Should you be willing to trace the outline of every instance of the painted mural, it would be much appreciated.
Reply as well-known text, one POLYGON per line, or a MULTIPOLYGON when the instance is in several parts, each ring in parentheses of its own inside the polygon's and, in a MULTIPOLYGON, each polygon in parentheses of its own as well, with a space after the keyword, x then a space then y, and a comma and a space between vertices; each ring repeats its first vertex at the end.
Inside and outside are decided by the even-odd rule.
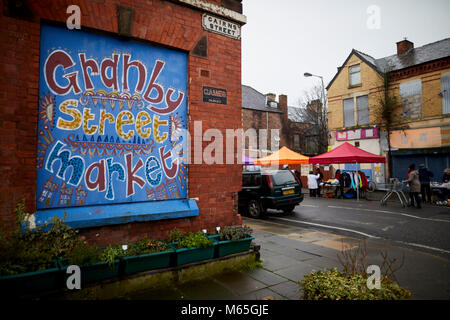
POLYGON ((37 161, 37 187, 36 204, 38 209, 69 207, 90 205, 180 199, 187 198, 186 182, 187 168, 183 156, 184 148, 183 134, 186 124, 187 58, 185 53, 81 31, 72 30, 43 24, 41 32, 37 161))

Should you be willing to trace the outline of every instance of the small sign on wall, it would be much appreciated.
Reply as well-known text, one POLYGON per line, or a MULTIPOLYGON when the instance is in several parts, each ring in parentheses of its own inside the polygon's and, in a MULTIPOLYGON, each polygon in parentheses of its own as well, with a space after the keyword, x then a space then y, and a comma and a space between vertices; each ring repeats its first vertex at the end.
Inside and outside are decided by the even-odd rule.
POLYGON ((227 105, 227 90, 223 89, 206 86, 203 86, 202 90, 203 102, 213 103, 218 104, 227 105))
POLYGON ((241 35, 241 28, 239 24, 226 20, 207 14, 203 14, 202 19, 202 24, 204 29, 208 31, 216 33, 232 38, 236 39, 240 39, 241 35))

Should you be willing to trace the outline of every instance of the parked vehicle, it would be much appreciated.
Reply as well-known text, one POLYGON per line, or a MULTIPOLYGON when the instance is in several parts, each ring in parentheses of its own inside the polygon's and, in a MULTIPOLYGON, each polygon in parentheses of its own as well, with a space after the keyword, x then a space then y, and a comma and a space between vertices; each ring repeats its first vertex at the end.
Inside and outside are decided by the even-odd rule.
POLYGON ((251 217, 258 218, 264 216, 268 208, 281 210, 286 214, 291 213, 297 205, 303 201, 302 186, 301 181, 296 177, 294 173, 289 170, 273 170, 269 171, 244 171, 242 175, 242 189, 238 194, 238 199, 239 211, 247 214, 251 217))

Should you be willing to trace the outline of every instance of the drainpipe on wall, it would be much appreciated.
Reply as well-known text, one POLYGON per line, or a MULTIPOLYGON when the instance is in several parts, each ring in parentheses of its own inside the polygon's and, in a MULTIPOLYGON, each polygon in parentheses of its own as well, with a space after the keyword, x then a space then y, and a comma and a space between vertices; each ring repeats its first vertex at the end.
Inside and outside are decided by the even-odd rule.
POLYGON ((269 143, 269 136, 268 132, 269 134, 268 127, 268 111, 266 111, 266 140, 267 138, 266 145, 266 150, 270 150, 268 149, 269 143))

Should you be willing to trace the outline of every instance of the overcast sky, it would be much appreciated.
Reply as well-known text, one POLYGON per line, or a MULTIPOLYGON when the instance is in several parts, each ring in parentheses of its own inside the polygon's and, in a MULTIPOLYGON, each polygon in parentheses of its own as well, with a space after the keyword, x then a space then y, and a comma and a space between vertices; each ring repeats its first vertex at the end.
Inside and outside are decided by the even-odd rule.
POLYGON ((312 77, 306 78, 302 75, 306 72, 323 76, 325 88, 336 72, 337 66, 341 66, 353 48, 377 58, 385 57, 396 53, 396 43, 405 37, 417 47, 446 38, 450 37, 450 0, 294 0, 243 0, 243 12, 247 19, 247 24, 242 27, 242 83, 250 86, 264 94, 271 92, 288 95, 288 105, 297 106, 302 93, 315 85, 320 85, 320 79, 312 77))

